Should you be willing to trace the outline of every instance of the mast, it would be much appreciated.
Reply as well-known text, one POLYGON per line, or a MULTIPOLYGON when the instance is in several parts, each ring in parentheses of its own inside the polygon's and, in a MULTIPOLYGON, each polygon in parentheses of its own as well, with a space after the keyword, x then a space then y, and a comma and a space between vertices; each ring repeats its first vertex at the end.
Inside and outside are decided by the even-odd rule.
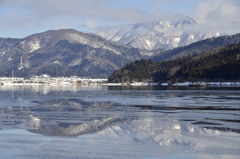
POLYGON ((20 57, 20 68, 23 68, 22 57, 20 57))
POLYGON ((22 57, 20 57, 20 67, 18 69, 20 70, 24 68, 23 66, 22 57))

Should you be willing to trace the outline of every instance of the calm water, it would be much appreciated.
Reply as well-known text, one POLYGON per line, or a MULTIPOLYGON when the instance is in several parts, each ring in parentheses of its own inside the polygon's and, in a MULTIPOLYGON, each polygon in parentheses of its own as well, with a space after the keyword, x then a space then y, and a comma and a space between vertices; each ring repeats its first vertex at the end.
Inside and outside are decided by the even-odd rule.
POLYGON ((85 86, 79 87, 55 87, 41 86, 37 87, 17 86, 12 87, 0 86, 0 150, 1 158, 15 158, 19 159, 46 158, 110 158, 166 158, 170 159, 181 158, 226 158, 230 159, 239 158, 240 154, 240 88, 230 87, 193 88, 187 87, 92 87, 85 86))

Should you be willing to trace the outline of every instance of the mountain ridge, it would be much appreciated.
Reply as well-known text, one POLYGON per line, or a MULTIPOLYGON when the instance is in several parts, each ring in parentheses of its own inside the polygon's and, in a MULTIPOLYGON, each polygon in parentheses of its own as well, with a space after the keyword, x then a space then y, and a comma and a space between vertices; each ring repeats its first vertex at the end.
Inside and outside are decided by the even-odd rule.
POLYGON ((115 41, 120 43, 138 48, 149 50, 152 50, 160 48, 168 50, 181 46, 185 46, 198 41, 212 37, 222 35, 222 33, 214 32, 216 33, 210 32, 201 32, 191 33, 187 31, 189 27, 194 27, 195 24, 198 24, 198 22, 192 18, 188 16, 182 16, 180 20, 175 21, 171 22, 166 20, 162 20, 150 22, 145 22, 128 25, 124 27, 110 29, 106 29, 98 33, 97 34, 109 40, 115 41))
POLYGON ((239 80, 240 78, 239 70, 240 66, 240 42, 238 43, 220 47, 209 50, 200 54, 190 55, 172 60, 166 61, 160 61, 154 62, 151 60, 142 59, 127 64, 122 68, 112 73, 112 75, 108 77, 109 82, 120 82, 125 83, 135 81, 144 81, 165 82, 172 83, 188 81, 192 82, 201 81, 224 81, 228 80, 232 81, 239 80))
POLYGON ((126 63, 140 58, 149 57, 153 53, 148 51, 135 48, 118 43, 106 40, 100 36, 90 33, 85 33, 72 29, 63 29, 59 30, 52 30, 41 33, 37 33, 26 37, 22 39, 7 39, 1 38, 0 41, 0 76, 8 76, 11 74, 11 70, 15 70, 15 76, 27 76, 38 75, 42 73, 49 74, 53 76, 67 76, 71 75, 88 76, 97 74, 101 74, 106 77, 108 75, 113 71, 121 67, 126 63), (24 69, 19 70, 21 58, 24 69))
POLYGON ((155 53, 155 55, 150 58, 154 61, 160 61, 176 59, 177 58, 195 54, 199 54, 205 51, 207 51, 215 48, 220 47, 227 45, 239 43, 240 41, 240 33, 233 35, 228 35, 224 36, 214 37, 199 41, 186 46, 179 47, 174 49, 165 51, 159 50, 153 50, 155 53), (160 53, 157 53, 158 52, 160 53))
POLYGON ((123 45, 123 44, 107 40, 100 36, 90 33, 85 33, 72 29, 63 29, 59 30, 51 30, 41 33, 33 34, 21 39, 0 38, 0 76, 10 76, 13 69, 15 73, 14 76, 23 76, 25 77, 44 74, 48 74, 52 76, 69 76, 73 75, 82 76, 96 76, 107 77, 114 71, 119 69, 128 63, 136 60, 146 58, 155 61, 171 60, 175 58, 196 54, 218 47, 239 42, 240 40, 240 34, 228 36, 223 36, 207 39, 183 47, 179 47, 173 50, 163 51, 163 49, 159 49, 150 51, 123 45))

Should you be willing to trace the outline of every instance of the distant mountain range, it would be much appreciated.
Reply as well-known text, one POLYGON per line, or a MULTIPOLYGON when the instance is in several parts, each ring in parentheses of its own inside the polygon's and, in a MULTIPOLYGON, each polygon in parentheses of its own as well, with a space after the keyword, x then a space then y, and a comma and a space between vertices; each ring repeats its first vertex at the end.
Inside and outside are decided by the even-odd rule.
POLYGON ((12 76, 12 70, 14 70, 14 76, 27 76, 45 74, 49 74, 52 76, 69 76, 73 75, 84 76, 93 76, 95 75, 105 77, 110 74, 115 70, 118 69, 127 63, 142 58, 147 58, 153 55, 152 52, 135 48, 106 40, 98 35, 87 33, 78 32, 78 31, 70 29, 66 29, 64 30, 54 30, 32 35, 22 39, 0 38, 0 76, 12 76), (22 66, 21 63, 21 58, 22 60, 22 66))
POLYGON ((52 76, 70 76, 74 75, 78 76, 107 77, 114 71, 119 69, 126 64, 139 59, 151 59, 155 61, 171 60, 176 58, 200 53, 214 48, 237 43, 240 41, 240 34, 229 36, 221 36, 200 41, 184 47, 179 47, 172 50, 168 50, 158 49, 150 51, 125 45, 105 39, 99 35, 88 33, 84 33, 71 29, 64 29, 62 30, 52 30, 41 33, 31 35, 22 39, 6 38, 0 38, 0 76, 13 76, 11 75, 18 76, 27 77, 35 75, 48 74, 52 76))
POLYGON ((189 32, 189 28, 193 28, 199 23, 192 18, 186 16, 181 20, 173 22, 164 20, 165 21, 159 21, 139 23, 107 29, 103 30, 97 34, 109 40, 115 41, 126 45, 134 47, 143 49, 152 50, 161 48, 167 50, 175 48, 181 46, 185 46, 198 41, 213 37, 217 37, 224 34, 217 32, 203 32, 200 30, 198 30, 193 33, 189 32))

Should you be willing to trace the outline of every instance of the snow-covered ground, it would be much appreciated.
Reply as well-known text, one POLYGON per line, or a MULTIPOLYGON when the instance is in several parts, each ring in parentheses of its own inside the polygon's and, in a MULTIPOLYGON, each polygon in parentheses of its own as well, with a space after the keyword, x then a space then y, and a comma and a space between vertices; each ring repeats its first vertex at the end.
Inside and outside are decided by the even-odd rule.
POLYGON ((78 85, 76 84, 88 85, 92 83, 105 83, 109 80, 105 79, 93 79, 89 78, 71 77, 33 77, 29 79, 27 79, 16 77, 0 77, 0 84, 5 85, 78 85))
MULTIPOLYGON (((175 83, 171 85, 176 86, 209 86, 213 85, 211 86, 218 85, 218 86, 223 85, 228 86, 233 85, 237 86, 240 85, 240 82, 185 82, 183 83, 175 83)), ((169 84, 167 83, 162 83, 159 85, 165 86, 169 86, 169 84)))

